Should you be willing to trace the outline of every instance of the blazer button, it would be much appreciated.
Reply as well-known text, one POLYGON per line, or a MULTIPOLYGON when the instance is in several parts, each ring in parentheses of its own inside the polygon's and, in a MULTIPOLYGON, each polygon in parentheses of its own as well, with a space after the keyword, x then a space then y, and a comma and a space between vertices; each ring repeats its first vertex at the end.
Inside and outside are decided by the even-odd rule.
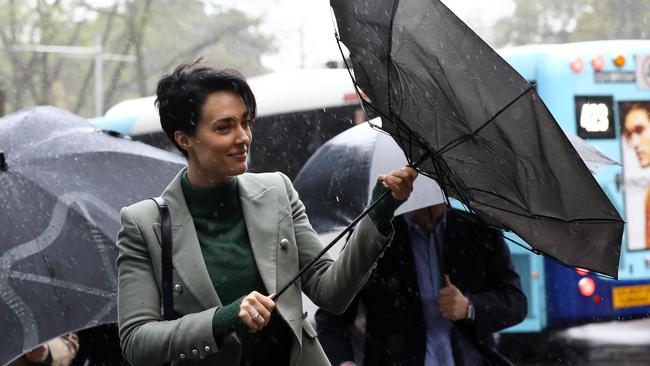
POLYGON ((302 319, 306 319, 308 316, 308 312, 305 311, 302 315, 302 319))
POLYGON ((204 348, 204 350, 206 353, 210 353, 211 351, 211 347, 206 345, 204 348))
POLYGON ((197 349, 193 349, 191 352, 193 356, 198 356, 198 354, 199 354, 197 349))
POLYGON ((182 360, 186 359, 186 354, 184 353, 180 353, 179 356, 180 359, 182 360))
POLYGON ((282 249, 286 249, 288 247, 289 243, 288 239, 285 238, 281 239, 280 244, 280 245, 282 249))
POLYGON ((181 293, 183 290, 182 286, 179 284, 175 284, 174 287, 174 291, 178 293, 181 293))

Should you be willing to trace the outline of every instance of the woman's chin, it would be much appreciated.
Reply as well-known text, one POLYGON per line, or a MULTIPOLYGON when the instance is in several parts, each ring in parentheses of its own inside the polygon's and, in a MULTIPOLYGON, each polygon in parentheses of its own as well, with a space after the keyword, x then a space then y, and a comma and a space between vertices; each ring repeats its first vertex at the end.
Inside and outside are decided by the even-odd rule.
POLYGON ((244 173, 247 171, 247 164, 245 163, 242 164, 237 166, 232 167, 230 170, 230 175, 234 176, 243 174, 244 173))

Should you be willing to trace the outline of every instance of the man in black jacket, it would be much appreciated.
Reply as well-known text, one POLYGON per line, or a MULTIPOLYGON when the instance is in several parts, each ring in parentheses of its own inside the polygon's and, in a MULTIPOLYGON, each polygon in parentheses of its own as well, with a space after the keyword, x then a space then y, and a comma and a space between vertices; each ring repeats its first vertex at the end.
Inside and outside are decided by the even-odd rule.
POLYGON ((526 317, 527 303, 518 274, 514 271, 509 252, 500 232, 483 225, 476 216, 438 204, 395 218, 395 239, 379 262, 376 269, 366 285, 344 314, 336 315, 319 310, 316 315, 319 339, 333 365, 355 365, 350 333, 360 301, 365 311, 364 364, 369 366, 382 365, 411 365, 415 366, 505 364, 495 348, 493 333, 518 323, 526 317))

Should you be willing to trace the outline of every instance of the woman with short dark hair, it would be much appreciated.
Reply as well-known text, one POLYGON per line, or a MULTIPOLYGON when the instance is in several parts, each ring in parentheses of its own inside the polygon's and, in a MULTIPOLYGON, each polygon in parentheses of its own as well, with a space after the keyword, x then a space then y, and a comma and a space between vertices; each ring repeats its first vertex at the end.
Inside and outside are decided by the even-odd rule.
POLYGON ((236 71, 218 69, 198 61, 181 65, 160 80, 157 90, 157 101, 163 130, 189 162, 171 182, 162 195, 169 208, 172 222, 174 310, 178 319, 164 322, 161 313, 161 260, 160 219, 157 206, 151 199, 142 201, 121 210, 122 228, 118 236, 118 313, 121 343, 126 358, 134 365, 153 365, 171 362, 178 364, 191 360, 207 365, 329 365, 313 329, 303 316, 301 297, 303 291, 319 306, 336 313, 344 311, 358 290, 365 282, 374 264, 390 241, 392 229, 390 222, 394 211, 409 195, 417 173, 409 167, 380 177, 374 192, 376 196, 385 186, 392 194, 360 221, 337 261, 326 254, 274 303, 270 296, 322 250, 322 245, 308 221, 304 207, 288 178, 281 173, 250 174, 246 172, 248 150, 252 139, 251 126, 255 118, 255 98, 244 78, 236 71))

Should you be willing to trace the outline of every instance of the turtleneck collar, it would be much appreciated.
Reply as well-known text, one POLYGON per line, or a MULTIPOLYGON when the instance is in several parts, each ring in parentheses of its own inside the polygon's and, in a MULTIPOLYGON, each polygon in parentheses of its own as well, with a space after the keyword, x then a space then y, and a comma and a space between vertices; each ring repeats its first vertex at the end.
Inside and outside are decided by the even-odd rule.
POLYGON ((196 187, 192 185, 187 177, 187 172, 184 172, 181 179, 181 184, 190 214, 194 217, 212 217, 217 218, 229 215, 240 210, 240 205, 237 186, 237 180, 235 176, 231 177, 225 182, 213 187, 196 187))

